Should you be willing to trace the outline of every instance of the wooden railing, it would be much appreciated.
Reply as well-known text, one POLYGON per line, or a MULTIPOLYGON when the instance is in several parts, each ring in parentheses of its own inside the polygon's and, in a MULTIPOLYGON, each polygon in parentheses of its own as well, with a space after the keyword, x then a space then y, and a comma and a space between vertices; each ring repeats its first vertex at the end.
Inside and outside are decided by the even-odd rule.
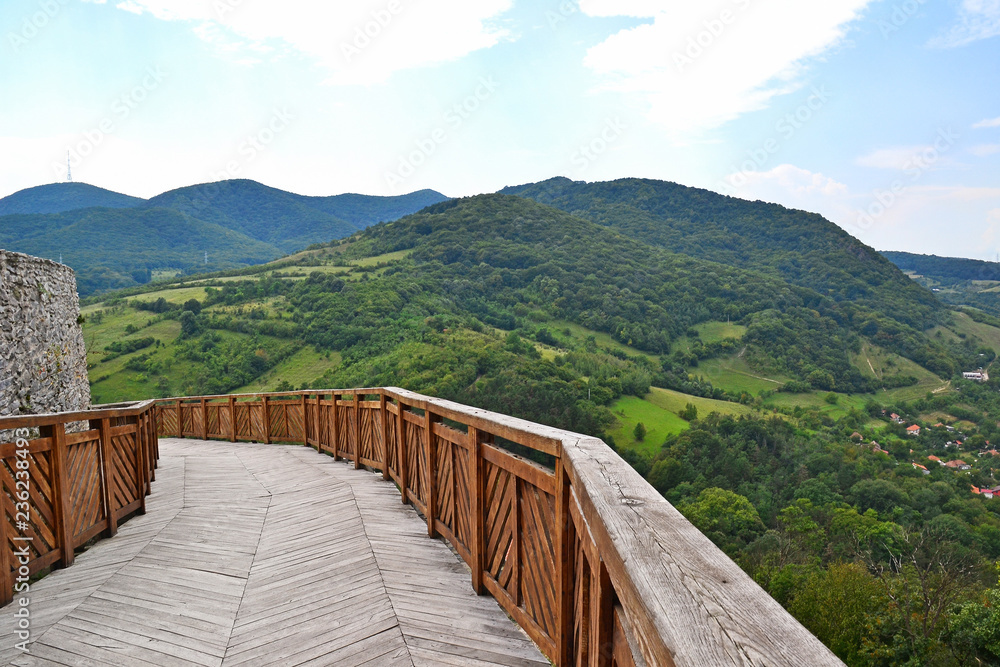
POLYGON ((394 388, 382 388, 186 398, 157 401, 159 436, 297 443, 378 471, 398 485, 403 503, 410 503, 425 516, 429 535, 444 537, 470 566, 473 589, 492 594, 555 664, 604 666, 837 665, 843 664, 600 440, 394 388), (553 464, 547 467, 511 452, 510 442, 539 454, 553 464))
POLYGON ((100 536, 113 537, 121 523, 135 513, 144 513, 158 454, 154 402, 148 401, 78 412, 0 418, 0 430, 4 435, 0 449, 0 484, 2 488, 3 517, 0 547, 0 605, 12 601, 14 589, 42 570, 52 567, 67 567, 73 563, 75 549, 100 536), (67 425, 82 423, 83 430, 67 433, 67 425))

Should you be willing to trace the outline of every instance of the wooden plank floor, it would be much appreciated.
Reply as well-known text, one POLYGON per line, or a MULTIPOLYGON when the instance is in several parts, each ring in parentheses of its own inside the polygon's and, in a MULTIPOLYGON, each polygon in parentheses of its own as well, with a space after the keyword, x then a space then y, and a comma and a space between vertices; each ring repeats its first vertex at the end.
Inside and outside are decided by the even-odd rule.
POLYGON ((15 649, 13 606, 0 609, 0 664, 138 667, 184 665, 218 666, 297 665, 550 665, 535 646, 491 598, 473 594, 468 570, 443 542, 427 538, 426 524, 412 508, 402 505, 395 487, 371 473, 300 447, 160 439, 161 461, 145 515, 133 518, 113 537, 80 554, 72 567, 54 572, 31 586, 32 643, 28 654, 15 649))

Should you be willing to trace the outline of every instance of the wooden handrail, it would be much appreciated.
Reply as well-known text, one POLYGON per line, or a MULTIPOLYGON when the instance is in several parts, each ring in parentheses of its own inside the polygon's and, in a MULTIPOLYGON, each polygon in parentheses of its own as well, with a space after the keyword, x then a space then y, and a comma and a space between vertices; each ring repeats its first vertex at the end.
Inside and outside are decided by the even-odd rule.
POLYGON ((399 486, 401 499, 425 515, 429 535, 445 538, 469 565, 476 592, 491 593, 555 664, 600 666, 805 665, 818 666, 843 664, 601 440, 393 387, 174 398, 156 401, 159 436, 299 443, 380 472, 399 486), (502 448, 500 441, 508 441, 547 456, 555 465, 548 469, 502 448))
POLYGON ((0 443, 0 481, 5 499, 0 525, 0 605, 12 601, 14 590, 38 572, 50 567, 68 567, 74 560, 75 550, 96 537, 112 537, 120 524, 136 513, 144 513, 158 455, 156 415, 158 409, 154 400, 65 413, 0 417, 0 429, 10 441, 0 443), (68 433, 69 424, 82 424, 90 427, 68 433))

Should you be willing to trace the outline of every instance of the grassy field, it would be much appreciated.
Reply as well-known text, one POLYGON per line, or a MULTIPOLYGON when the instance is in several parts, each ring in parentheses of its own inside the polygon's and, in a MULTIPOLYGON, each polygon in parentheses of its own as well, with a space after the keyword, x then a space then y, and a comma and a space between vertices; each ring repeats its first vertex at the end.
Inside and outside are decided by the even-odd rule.
MULTIPOLYGON (((703 344, 708 344, 728 339, 742 339, 747 330, 745 326, 724 322, 710 321, 692 327, 699 332, 699 339, 703 344)), ((678 349, 686 352, 691 349, 693 341, 687 337, 682 337, 676 341, 673 349, 678 349)))
POLYGON ((286 381, 297 388, 318 378, 327 371, 339 366, 342 360, 338 352, 318 353, 311 345, 301 349, 283 362, 267 372, 256 381, 233 391, 232 393, 254 393, 274 390, 282 381, 286 381))
POLYGON ((668 436, 681 432, 689 428, 689 424, 672 412, 647 400, 632 396, 627 396, 621 398, 612 405, 612 409, 618 419, 618 425, 609 432, 618 447, 634 449, 654 455, 668 436), (641 443, 634 440, 634 430, 638 422, 643 423, 647 430, 647 435, 641 443))
POLYGON ((182 287, 180 288, 166 289, 159 291, 147 293, 135 298, 135 300, 146 301, 154 301, 162 297, 169 303, 182 304, 191 299, 196 299, 202 302, 205 298, 205 287, 182 287))
POLYGON ((690 403, 697 407, 699 419, 713 412, 736 416, 753 413, 753 408, 741 404, 692 396, 668 389, 653 387, 650 392, 642 399, 632 396, 623 397, 612 405, 612 410, 618 419, 618 424, 610 433, 618 446, 636 449, 651 454, 655 454, 664 440, 669 436, 679 433, 689 428, 689 423, 676 415, 690 403), (643 442, 637 442, 634 438, 634 430, 638 422, 643 423, 647 430, 647 435, 643 442))
POLYGON ((957 334, 963 334, 977 338, 986 346, 990 347, 995 352, 1000 356, 1000 329, 983 323, 976 322, 967 314, 960 312, 954 312, 955 325, 954 329, 957 334))
POLYGON ((835 419, 842 417, 852 408, 863 410, 864 406, 870 395, 858 395, 836 394, 838 400, 836 404, 827 403, 825 399, 828 392, 812 392, 803 394, 781 393, 776 393, 764 402, 765 407, 773 407, 791 409, 799 407, 805 410, 816 410, 819 414, 835 419))
POLYGON ((568 330, 570 334, 569 338, 573 343, 572 347, 582 342, 589 336, 593 335, 598 345, 603 348, 622 351, 632 356, 646 356, 659 364, 658 356, 618 342, 609 334, 592 330, 571 322, 563 320, 552 320, 542 324, 549 328, 557 339, 563 340, 567 338, 565 331, 568 330))
POLYGON ((765 376, 754 370, 739 356, 735 355, 731 357, 704 360, 696 367, 689 368, 688 373, 695 376, 702 376, 715 386, 734 393, 747 392, 755 395, 765 390, 776 390, 789 379, 779 375, 765 376))

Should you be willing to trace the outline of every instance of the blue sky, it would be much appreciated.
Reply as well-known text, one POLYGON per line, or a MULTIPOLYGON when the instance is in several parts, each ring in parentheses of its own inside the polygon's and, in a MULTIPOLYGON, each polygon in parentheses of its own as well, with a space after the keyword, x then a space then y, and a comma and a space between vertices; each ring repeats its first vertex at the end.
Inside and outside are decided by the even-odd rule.
POLYGON ((428 187, 457 197, 562 175, 587 182, 633 176, 661 179, 821 213, 875 248, 996 259, 1000 246, 1000 0, 880 0, 655 2, 651 0, 385 0, 339 3, 299 0, 5 0, 0 6, 0 195, 63 179, 69 150, 75 179, 145 198, 175 187, 236 176, 305 194, 397 194, 428 187))

